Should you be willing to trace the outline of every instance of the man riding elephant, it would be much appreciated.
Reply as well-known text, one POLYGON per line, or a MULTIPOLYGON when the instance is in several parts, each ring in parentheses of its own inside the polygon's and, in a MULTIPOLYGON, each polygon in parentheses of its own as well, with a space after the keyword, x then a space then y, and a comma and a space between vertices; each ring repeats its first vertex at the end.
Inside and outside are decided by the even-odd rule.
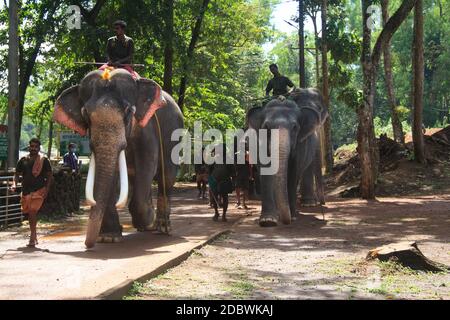
POLYGON ((113 23, 114 28, 115 36, 109 38, 107 42, 107 46, 106 50, 108 62, 104 65, 99 68, 100 70, 104 70, 109 67, 118 68, 122 68, 130 72, 134 79, 138 79, 140 76, 136 73, 132 67, 133 58, 134 52, 134 44, 133 39, 125 35, 125 30, 127 25, 125 21, 118 20, 113 23))
POLYGON ((292 88, 296 86, 292 83, 292 81, 287 77, 280 74, 277 64, 272 64, 269 66, 270 70, 274 76, 268 83, 266 89, 266 97, 269 97, 271 91, 273 91, 273 96, 287 95, 289 93, 288 88, 292 88))

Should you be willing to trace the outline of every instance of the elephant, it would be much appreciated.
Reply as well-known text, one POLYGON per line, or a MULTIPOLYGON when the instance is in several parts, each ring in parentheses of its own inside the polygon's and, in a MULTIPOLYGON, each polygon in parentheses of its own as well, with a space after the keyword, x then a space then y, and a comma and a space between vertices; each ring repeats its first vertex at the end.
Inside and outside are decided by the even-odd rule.
POLYGON ((166 232, 170 231, 170 194, 176 178, 177 164, 171 161, 171 152, 176 142, 170 140, 174 130, 183 128, 183 117, 179 107, 172 97, 167 93, 154 81, 142 78, 135 80, 128 71, 120 69, 102 71, 96 70, 88 73, 79 84, 64 90, 56 100, 53 115, 55 121, 75 131, 83 136, 88 135, 92 153, 86 185, 86 200, 91 205, 85 243, 87 248, 93 248, 96 242, 122 242, 122 228, 120 224, 117 209, 125 207, 128 201, 128 188, 130 184, 132 191, 128 207, 132 217, 132 224, 138 231, 155 230, 166 232), (155 216, 152 197, 152 182, 155 178, 158 185, 157 208, 155 216), (120 195, 117 188, 120 177, 120 195))
MULTIPOLYGON (((271 100, 265 106, 253 108, 248 111, 246 120, 248 128, 258 131, 262 129, 279 129, 279 151, 278 156, 279 164, 278 171, 272 175, 260 175, 262 206, 259 222, 260 226, 265 227, 277 226, 280 220, 284 224, 290 224, 297 216, 296 204, 297 200, 297 190, 301 186, 302 203, 309 205, 316 204, 316 194, 320 202, 324 205, 324 198, 321 165, 321 154, 319 136, 319 131, 328 116, 328 112, 320 92, 316 89, 296 89, 291 95, 289 99, 282 97, 271 100)), ((261 135, 258 133, 258 144, 265 143, 270 146, 270 134, 267 141, 262 141, 261 135)), ((261 170, 261 164, 257 165, 261 170)))

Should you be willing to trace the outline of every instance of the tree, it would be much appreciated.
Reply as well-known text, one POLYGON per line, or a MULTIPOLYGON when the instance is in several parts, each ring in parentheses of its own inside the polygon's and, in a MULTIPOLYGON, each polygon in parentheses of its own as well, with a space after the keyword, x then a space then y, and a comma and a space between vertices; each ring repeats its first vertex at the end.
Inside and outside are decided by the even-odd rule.
POLYGON ((188 76, 189 68, 189 64, 192 58, 194 53, 195 47, 200 36, 202 24, 204 16, 209 4, 210 0, 203 0, 198 15, 197 15, 195 24, 192 30, 191 38, 187 52, 183 62, 182 69, 182 77, 180 81, 178 100, 178 104, 181 110, 183 111, 184 102, 188 76))
POLYGON ((172 94, 173 88, 172 80, 173 78, 173 55, 174 51, 173 49, 174 27, 174 0, 164 0, 163 2, 164 10, 163 8, 164 15, 165 29, 165 33, 164 66, 163 89, 170 94, 172 94))
MULTIPOLYGON (((328 0, 322 0, 322 64, 322 92, 325 104, 329 110, 330 104, 328 69, 328 50, 327 33, 328 11, 328 0)), ((331 119, 329 116, 326 121, 324 126, 325 154, 325 165, 327 173, 331 173, 333 166, 333 150, 331 134, 331 119)), ((331 109, 329 112, 331 113, 331 109)))
POLYGON ((18 14, 19 3, 15 0, 11 0, 9 8, 9 37, 8 68, 8 94, 9 92, 8 106, 8 167, 15 167, 18 160, 19 151, 20 129, 19 114, 18 110, 19 104, 19 76, 18 72, 19 62, 18 14))
MULTIPOLYGON (((385 77, 386 88, 388 99, 388 103, 390 108, 391 114, 391 119, 393 130, 394 140, 404 145, 405 141, 402 125, 397 111, 398 104, 395 95, 393 74, 392 73, 391 41, 389 40, 383 52, 385 77)), ((389 19, 389 0, 381 0, 383 25, 384 27, 389 19)))
POLYGON ((424 28, 423 5, 423 0, 416 0, 414 15, 414 29, 413 52, 413 96, 412 94, 413 99, 412 103, 414 112, 413 115, 413 135, 414 153, 416 161, 423 164, 426 163, 424 148, 424 139, 422 130, 423 120, 423 101, 424 79, 424 28))
POLYGON ((305 11, 304 4, 304 0, 299 0, 299 14, 298 21, 299 25, 298 29, 299 49, 299 75, 300 83, 299 83, 301 88, 306 88, 307 86, 305 64, 305 42, 304 25, 305 11))
POLYGON ((373 50, 371 50, 371 30, 368 22, 370 15, 367 10, 372 3, 372 0, 362 0, 363 43, 361 61, 363 72, 363 103, 358 110, 358 150, 361 166, 361 196, 365 199, 375 199, 375 186, 378 173, 378 162, 379 154, 375 139, 373 110, 374 104, 376 85, 377 73, 381 55, 388 42, 406 18, 414 6, 417 0, 404 0, 396 12, 387 22, 377 39, 373 50))

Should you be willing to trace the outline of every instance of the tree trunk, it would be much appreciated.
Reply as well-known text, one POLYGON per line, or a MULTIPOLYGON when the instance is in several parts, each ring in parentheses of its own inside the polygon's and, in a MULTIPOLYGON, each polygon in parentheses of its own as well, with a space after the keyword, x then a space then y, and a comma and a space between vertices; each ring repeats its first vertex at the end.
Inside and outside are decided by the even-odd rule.
POLYGON ((320 63, 319 58, 320 60, 319 43, 318 39, 319 40, 317 24, 317 18, 318 17, 315 16, 311 17, 313 24, 314 29, 315 45, 315 57, 316 85, 317 88, 320 88, 320 63))
POLYGON ((18 26, 18 8, 19 4, 17 0, 10 0, 9 9, 9 34, 8 71, 8 148, 8 162, 7 160, 8 167, 15 167, 18 160, 19 150, 20 133, 19 112, 18 113, 19 105, 19 76, 18 72, 19 66, 19 49, 18 26))
POLYGON ((370 0, 362 0, 363 28, 363 32, 362 55, 361 60, 363 72, 363 103, 358 110, 358 117, 359 121, 358 130, 358 150, 361 166, 361 183, 360 187, 362 199, 375 199, 375 187, 376 181, 375 166, 376 168, 375 154, 377 153, 373 121, 373 104, 375 91, 373 85, 374 73, 371 56, 371 30, 367 24, 370 15, 366 12, 371 2, 370 0))
POLYGON ((23 45, 19 44, 22 49, 20 51, 19 63, 20 75, 19 96, 18 119, 19 129, 16 133, 16 138, 19 144, 21 134, 20 130, 22 123, 26 92, 29 85, 31 76, 32 75, 36 60, 40 52, 41 46, 45 39, 48 28, 54 28, 54 18, 56 10, 59 4, 58 2, 54 2, 52 7, 47 11, 42 9, 38 23, 42 23, 36 28, 36 43, 29 56, 25 57, 24 52, 23 45), (45 15, 49 19, 44 20, 45 15))
POLYGON ((361 61, 363 69, 363 104, 358 110, 358 117, 359 121, 358 128, 358 152, 361 164, 361 196, 365 199, 375 199, 375 185, 378 174, 378 162, 379 156, 378 147, 375 140, 373 117, 373 110, 376 87, 377 72, 382 53, 393 35, 407 17, 415 4, 416 0, 404 0, 393 16, 389 19, 378 37, 373 50, 371 54, 371 31, 367 23, 370 16, 367 12, 368 7, 372 4, 371 0, 362 0, 363 30, 363 44, 361 61))
POLYGON ((443 264, 428 259, 419 249, 416 242, 402 242, 386 245, 370 250, 366 258, 368 260, 378 259, 378 260, 387 262, 389 261, 398 263, 406 267, 416 270, 436 272, 448 272, 450 268, 443 264))
MULTIPOLYGON (((404 144, 405 142, 403 130, 401 122, 398 114, 396 110, 397 106, 397 101, 395 97, 394 82, 392 71, 392 64, 391 51, 390 47, 391 45, 391 41, 389 41, 386 46, 383 52, 384 60, 384 66, 386 82, 386 87, 391 114, 392 127, 393 127, 394 140, 399 143, 404 144)), ((384 27, 389 19, 389 14, 388 10, 389 4, 389 0, 381 0, 382 7, 383 25, 384 27)))
POLYGON ((329 112, 329 116, 326 121, 324 125, 324 130, 325 148, 324 152, 325 156, 325 165, 327 173, 331 173, 333 168, 333 151, 331 129, 331 115, 329 91, 328 66, 328 61, 327 54, 328 50, 327 43, 327 14, 328 0, 322 0, 322 92, 325 104, 329 112))
POLYGON ((414 28, 413 51, 413 88, 412 103, 414 112, 413 117, 413 139, 415 159, 418 162, 423 164, 426 163, 424 148, 424 139, 422 130, 423 120, 423 102, 424 80, 424 28, 423 5, 423 0, 417 0, 416 2, 414 14, 414 28))
POLYGON ((304 8, 304 0, 299 0, 299 29, 298 27, 299 45, 299 84, 301 88, 306 88, 307 86, 306 76, 305 63, 305 46, 304 23, 304 19, 305 15, 304 8))
POLYGON ((201 32, 201 28, 204 16, 210 1, 211 0, 203 0, 201 8, 196 20, 196 22, 192 31, 192 35, 186 56, 183 61, 182 72, 182 77, 180 83, 178 102, 179 107, 183 111, 184 102, 185 98, 185 94, 187 86, 187 82, 190 62, 192 64, 192 59, 196 44, 199 38, 201 32))
POLYGON ((164 7, 165 29, 165 38, 164 61, 164 80, 163 89, 167 92, 172 95, 173 91, 172 83, 173 75, 173 42, 174 24, 173 20, 174 8, 174 0, 164 0, 164 7))

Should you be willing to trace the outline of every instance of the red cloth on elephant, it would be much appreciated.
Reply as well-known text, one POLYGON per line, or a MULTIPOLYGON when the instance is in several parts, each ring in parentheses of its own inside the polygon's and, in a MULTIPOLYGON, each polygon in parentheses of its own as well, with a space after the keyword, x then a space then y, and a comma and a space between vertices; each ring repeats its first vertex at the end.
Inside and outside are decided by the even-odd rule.
MULTIPOLYGON (((137 80, 141 77, 140 76, 136 71, 135 72, 131 65, 126 65, 126 64, 124 65, 120 65, 122 66, 118 68, 121 68, 127 70, 132 76, 135 80, 137 80)), ((104 64, 98 69, 104 71, 106 68, 110 68, 115 69, 115 67, 109 66, 107 65, 109 64, 104 64)))

